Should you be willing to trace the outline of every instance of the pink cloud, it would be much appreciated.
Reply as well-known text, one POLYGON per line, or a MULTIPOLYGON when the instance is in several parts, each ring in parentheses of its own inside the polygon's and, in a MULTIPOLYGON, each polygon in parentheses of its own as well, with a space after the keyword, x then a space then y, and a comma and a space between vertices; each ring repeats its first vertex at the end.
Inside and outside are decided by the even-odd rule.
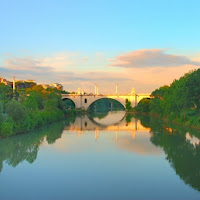
POLYGON ((161 49, 141 49, 143 50, 131 51, 130 53, 119 56, 118 55, 115 59, 109 60, 111 62, 111 66, 123 67, 128 68, 137 68, 156 67, 166 67, 188 65, 200 65, 200 62, 196 61, 193 61, 185 56, 179 56, 165 53, 165 50, 161 49))

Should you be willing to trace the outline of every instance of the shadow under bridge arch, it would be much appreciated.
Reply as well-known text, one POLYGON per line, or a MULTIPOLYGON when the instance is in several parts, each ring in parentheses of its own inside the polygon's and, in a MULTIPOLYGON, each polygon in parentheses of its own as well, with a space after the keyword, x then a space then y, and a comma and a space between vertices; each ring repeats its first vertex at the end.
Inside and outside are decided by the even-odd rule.
POLYGON ((125 111, 125 105, 123 103, 116 99, 113 99, 108 97, 104 97, 99 99, 98 99, 91 103, 88 108, 87 110, 90 112, 103 112, 105 113, 111 111, 125 111))
POLYGON ((62 101, 64 102, 65 106, 65 107, 67 110, 76 109, 76 105, 74 101, 70 98, 63 98, 62 101))
POLYGON ((144 97, 142 98, 138 101, 138 105, 141 104, 141 103, 147 101, 145 102, 150 101, 151 101, 152 98, 148 97, 144 97))

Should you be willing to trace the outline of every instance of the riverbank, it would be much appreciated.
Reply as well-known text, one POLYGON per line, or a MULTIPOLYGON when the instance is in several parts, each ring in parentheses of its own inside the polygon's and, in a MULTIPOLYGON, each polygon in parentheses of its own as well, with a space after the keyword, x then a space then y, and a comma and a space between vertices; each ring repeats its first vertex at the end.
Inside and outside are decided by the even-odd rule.
POLYGON ((153 91, 151 95, 153 97, 150 99, 143 99, 139 102, 137 107, 133 110, 140 113, 149 113, 149 114, 160 118, 167 122, 173 123, 178 125, 183 126, 194 128, 200 130, 200 73, 200 69, 197 69, 186 74, 178 80, 174 80, 169 86, 165 85, 153 91))
POLYGON ((30 132, 37 129, 50 124, 57 121, 64 120, 66 116, 74 113, 66 110, 66 106, 64 102, 61 97, 61 92, 54 88, 50 88, 44 89, 41 85, 37 85, 27 89, 23 90, 18 90, 13 93, 12 89, 8 86, 0 83, 0 137, 7 137, 19 134, 30 132))
POLYGON ((198 130, 200 131, 200 125, 198 126, 191 125, 189 124, 190 120, 188 120, 184 122, 181 123, 180 121, 170 120, 169 118, 165 117, 163 118, 157 114, 154 113, 154 114, 142 112, 133 111, 129 111, 125 113, 128 115, 129 114, 136 115, 140 115, 152 117, 156 119, 162 120, 163 122, 164 123, 169 124, 173 124, 179 126, 183 126, 181 127, 188 128, 198 130))

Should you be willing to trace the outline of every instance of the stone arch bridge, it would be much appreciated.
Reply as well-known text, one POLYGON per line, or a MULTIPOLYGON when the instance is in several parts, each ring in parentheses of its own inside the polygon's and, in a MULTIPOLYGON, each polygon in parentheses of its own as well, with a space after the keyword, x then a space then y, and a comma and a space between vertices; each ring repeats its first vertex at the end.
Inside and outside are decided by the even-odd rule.
POLYGON ((87 95, 89 94, 62 94, 62 99, 69 99, 73 101, 76 109, 83 109, 88 110, 91 104, 98 100, 107 98, 109 99, 113 99, 117 101, 123 105, 125 109, 125 107, 127 100, 131 102, 132 107, 134 107, 144 98, 151 98, 150 95, 151 94, 126 94, 122 95, 118 94, 109 95, 97 94, 87 95))

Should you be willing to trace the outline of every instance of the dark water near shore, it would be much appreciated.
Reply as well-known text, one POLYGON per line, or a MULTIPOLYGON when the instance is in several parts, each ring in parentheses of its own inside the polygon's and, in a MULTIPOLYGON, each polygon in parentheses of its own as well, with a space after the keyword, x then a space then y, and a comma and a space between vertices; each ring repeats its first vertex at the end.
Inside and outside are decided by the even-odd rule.
POLYGON ((91 200, 104 199, 183 199, 200 199, 200 132, 172 125, 167 125, 156 119, 150 118, 146 116, 138 116, 126 115, 123 111, 89 116, 82 116, 67 120, 64 122, 54 124, 48 127, 32 133, 17 136, 0 140, 0 199, 4 200, 45 199, 51 200, 56 199, 87 199, 91 200))

